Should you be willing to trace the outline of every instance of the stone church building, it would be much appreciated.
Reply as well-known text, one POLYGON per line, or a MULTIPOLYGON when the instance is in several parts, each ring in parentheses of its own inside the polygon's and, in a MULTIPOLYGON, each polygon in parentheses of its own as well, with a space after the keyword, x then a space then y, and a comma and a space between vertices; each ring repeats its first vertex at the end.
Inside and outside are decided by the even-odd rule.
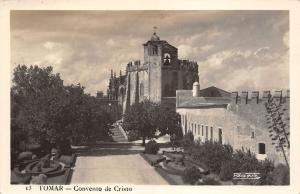
MULTIPOLYGON (((121 71, 118 77, 112 70, 107 92, 108 100, 113 101, 122 106, 123 114, 127 107, 133 104, 147 99, 157 103, 166 104, 176 108, 176 112, 180 114, 183 135, 191 131, 196 139, 202 142, 208 141, 217 141, 223 144, 228 144, 232 145, 233 149, 247 149, 256 154, 258 159, 262 159, 268 158, 275 161, 275 163, 284 163, 284 158, 281 152, 277 152, 269 135, 268 125, 265 117, 266 111, 265 104, 271 91, 260 92, 256 91, 248 92, 247 91, 230 93, 214 86, 200 90, 198 71, 198 64, 193 61, 178 59, 178 49, 159 37, 155 32, 149 40, 143 44, 144 50, 144 62, 134 61, 127 64, 126 71, 123 76, 121 71)), ((288 110, 288 118, 289 116, 289 90, 277 91, 272 95, 282 107, 288 110)), ((287 156, 289 159, 289 150, 286 150, 287 156)))
POLYGON ((118 100, 119 104, 123 107, 123 113, 127 106, 129 106, 137 102, 143 101, 145 99, 158 103, 171 103, 175 105, 176 90, 191 90, 193 83, 199 80, 198 73, 198 64, 194 61, 184 60, 178 59, 178 49, 164 40, 161 40, 159 36, 154 32, 150 39, 147 42, 143 44, 144 50, 144 62, 138 61, 129 62, 126 67, 126 71, 123 76, 121 71, 120 74, 117 78, 116 73, 111 72, 111 75, 107 92, 108 98, 114 100, 118 100))

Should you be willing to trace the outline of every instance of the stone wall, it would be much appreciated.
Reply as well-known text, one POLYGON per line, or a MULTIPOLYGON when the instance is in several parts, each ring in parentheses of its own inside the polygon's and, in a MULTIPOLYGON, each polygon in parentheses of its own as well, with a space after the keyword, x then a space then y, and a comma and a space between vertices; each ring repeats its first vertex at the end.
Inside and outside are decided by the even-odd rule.
MULTIPOLYGON (((184 135, 188 130, 192 131, 196 139, 200 139, 202 141, 213 139, 215 141, 220 141, 219 132, 222 131, 222 143, 227 143, 233 146, 234 149, 249 149, 256 154, 258 158, 262 159, 266 157, 275 161, 275 163, 285 163, 284 158, 281 152, 276 152, 269 135, 269 129, 265 119, 266 112, 265 103, 269 99, 265 96, 270 92, 265 92, 261 94, 255 92, 246 94, 246 92, 239 93, 234 93, 231 99, 231 101, 226 108, 215 107, 211 108, 206 107, 204 108, 177 108, 177 112, 181 115, 182 127, 184 135), (266 154, 259 154, 259 143, 265 144, 266 154)), ((283 93, 278 91, 273 94, 276 98, 278 103, 282 103, 282 107, 288 109, 286 117, 289 117, 289 92, 285 92, 285 96, 283 93)))

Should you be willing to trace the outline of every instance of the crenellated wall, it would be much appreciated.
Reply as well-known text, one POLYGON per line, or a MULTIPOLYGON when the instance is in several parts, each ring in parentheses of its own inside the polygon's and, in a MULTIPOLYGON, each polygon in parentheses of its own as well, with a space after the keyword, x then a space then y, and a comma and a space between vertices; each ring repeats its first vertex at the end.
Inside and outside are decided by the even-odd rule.
MULTIPOLYGON (((282 152, 277 152, 269 135, 269 124, 267 123, 266 114, 267 114, 265 104, 269 98, 269 93, 273 96, 277 103, 281 105, 281 109, 286 109, 284 116, 284 121, 289 132, 289 121, 285 118, 289 118, 290 100, 289 90, 257 92, 259 91, 248 92, 244 91, 238 92, 233 92, 230 97, 213 97, 209 98, 197 97, 191 97, 191 90, 188 91, 178 91, 177 94, 177 103, 184 105, 184 102, 179 101, 181 98, 187 100, 186 106, 177 106, 177 112, 181 115, 182 121, 182 128, 183 132, 192 131, 196 139, 200 139, 203 141, 212 139, 215 141, 220 141, 220 134, 222 137, 222 143, 227 143, 233 146, 234 149, 250 149, 258 158, 263 159, 266 157, 275 161, 276 164, 281 163, 285 163, 282 152), (260 154, 259 145, 264 144, 265 146, 266 154, 260 154), (222 104, 223 101, 228 106, 216 106, 216 104, 222 104)), ((289 150, 286 150, 288 156, 289 158, 289 150)))
POLYGON ((263 103, 267 102, 270 96, 274 96, 273 97, 277 102, 281 103, 285 103, 289 102, 290 96, 290 91, 288 90, 276 90, 278 91, 272 90, 274 91, 265 91, 261 92, 257 91, 248 91, 232 92, 231 97, 231 101, 232 103, 241 104, 239 103, 248 104, 256 104, 263 103))

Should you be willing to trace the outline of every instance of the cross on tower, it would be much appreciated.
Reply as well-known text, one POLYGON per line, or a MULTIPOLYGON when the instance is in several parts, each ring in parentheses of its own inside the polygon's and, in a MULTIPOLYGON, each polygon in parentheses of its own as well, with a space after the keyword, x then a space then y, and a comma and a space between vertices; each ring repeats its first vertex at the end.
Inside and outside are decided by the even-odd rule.
POLYGON ((154 33, 155 34, 156 34, 157 26, 155 26, 153 27, 154 33))

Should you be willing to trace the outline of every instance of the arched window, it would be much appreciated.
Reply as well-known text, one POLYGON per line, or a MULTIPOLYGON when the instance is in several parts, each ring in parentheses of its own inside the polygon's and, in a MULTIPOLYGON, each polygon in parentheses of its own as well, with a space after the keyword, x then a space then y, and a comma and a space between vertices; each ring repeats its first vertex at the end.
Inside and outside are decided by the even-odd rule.
POLYGON ((171 62, 171 55, 169 53, 165 53, 164 56, 164 65, 169 65, 171 62))
POLYGON ((140 85, 140 96, 143 97, 144 95, 144 87, 142 82, 140 85))

